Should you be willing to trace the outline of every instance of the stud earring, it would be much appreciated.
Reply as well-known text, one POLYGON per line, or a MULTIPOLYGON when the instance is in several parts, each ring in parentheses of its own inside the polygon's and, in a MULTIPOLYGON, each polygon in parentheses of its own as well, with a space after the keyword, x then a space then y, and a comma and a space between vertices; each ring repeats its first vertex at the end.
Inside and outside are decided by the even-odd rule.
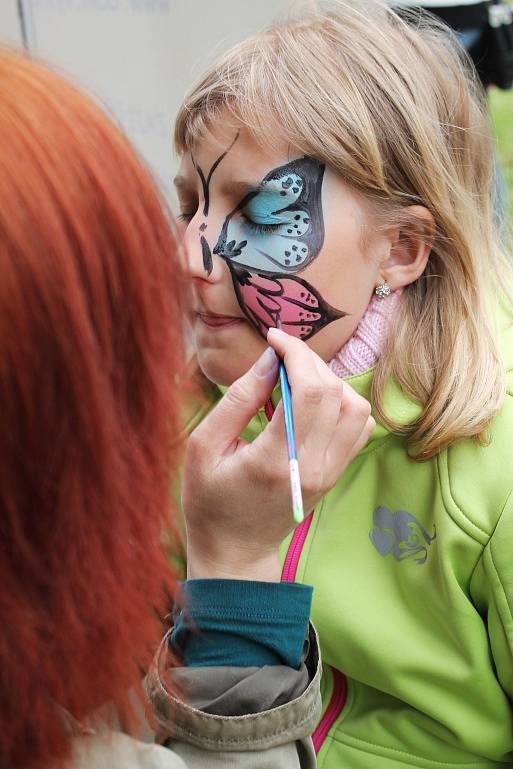
POLYGON ((388 283, 385 281, 378 285, 375 289, 375 294, 380 298, 385 298, 390 295, 391 289, 388 283))

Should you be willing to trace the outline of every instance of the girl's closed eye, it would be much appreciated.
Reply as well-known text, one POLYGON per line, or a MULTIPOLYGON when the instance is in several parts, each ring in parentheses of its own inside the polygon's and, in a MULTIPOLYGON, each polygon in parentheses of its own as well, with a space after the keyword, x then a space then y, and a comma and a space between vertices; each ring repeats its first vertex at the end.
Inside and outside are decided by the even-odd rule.
POLYGON ((177 221, 189 224, 196 214, 198 210, 199 203, 197 195, 188 190, 182 189, 180 185, 177 189, 177 204, 178 212, 176 216, 177 221))
POLYGON ((277 223, 267 223, 257 222, 250 218, 246 213, 242 212, 242 219, 246 227, 251 231, 257 233, 269 233, 277 230, 283 226, 283 222, 277 223))
POLYGON ((193 218, 195 215, 196 211, 182 211, 177 216, 178 221, 183 222, 189 223, 193 218))

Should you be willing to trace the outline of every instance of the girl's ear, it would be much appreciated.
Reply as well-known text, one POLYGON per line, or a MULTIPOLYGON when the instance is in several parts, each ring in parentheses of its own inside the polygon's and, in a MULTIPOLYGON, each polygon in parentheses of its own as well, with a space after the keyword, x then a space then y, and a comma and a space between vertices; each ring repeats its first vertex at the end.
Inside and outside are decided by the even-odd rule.
POLYGON ((430 254, 435 232, 435 222, 433 216, 429 210, 423 206, 417 205, 408 207, 403 211, 416 225, 405 230, 397 229, 391 231, 391 243, 390 250, 386 258, 380 263, 379 274, 382 282, 387 282, 392 291, 405 287, 420 277, 424 271, 430 254))

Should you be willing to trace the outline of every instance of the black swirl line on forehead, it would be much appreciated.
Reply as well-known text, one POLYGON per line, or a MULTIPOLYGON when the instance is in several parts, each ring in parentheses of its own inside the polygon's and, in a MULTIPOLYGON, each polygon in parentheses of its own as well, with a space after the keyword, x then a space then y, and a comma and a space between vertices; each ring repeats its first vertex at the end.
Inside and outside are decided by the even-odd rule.
POLYGON ((233 147, 239 136, 240 132, 237 133, 229 146, 216 160, 211 167, 206 178, 201 167, 197 163, 191 151, 191 159, 195 169, 201 181, 203 192, 204 200, 203 215, 207 217, 209 209, 209 186, 213 174, 219 165, 233 147))

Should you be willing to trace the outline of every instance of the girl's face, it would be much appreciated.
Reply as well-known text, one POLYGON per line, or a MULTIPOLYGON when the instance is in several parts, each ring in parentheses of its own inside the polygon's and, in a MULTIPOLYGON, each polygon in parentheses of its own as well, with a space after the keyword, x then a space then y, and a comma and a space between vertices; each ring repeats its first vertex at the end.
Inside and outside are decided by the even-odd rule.
POLYGON ((266 346, 265 334, 268 327, 277 325, 306 341, 327 362, 353 334, 380 279, 379 265, 386 259, 391 245, 384 235, 375 234, 364 199, 346 185, 342 179, 313 158, 302 156, 285 145, 267 152, 244 129, 237 131, 218 130, 183 156, 176 179, 192 294, 190 319, 200 367, 208 378, 220 384, 230 384, 251 366, 266 346))

